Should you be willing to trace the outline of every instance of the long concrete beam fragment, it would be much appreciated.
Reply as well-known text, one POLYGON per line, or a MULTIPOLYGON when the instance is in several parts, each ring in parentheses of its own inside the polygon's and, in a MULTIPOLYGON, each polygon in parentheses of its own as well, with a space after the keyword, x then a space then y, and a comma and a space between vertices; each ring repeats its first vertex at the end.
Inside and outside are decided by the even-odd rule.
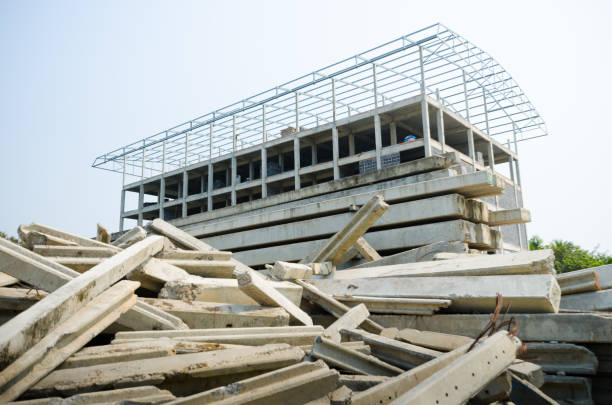
POLYGON ((370 267, 362 266, 358 269, 350 269, 341 271, 336 274, 335 279, 350 279, 380 277, 407 277, 456 276, 482 276, 505 275, 555 274, 554 263, 554 254, 551 249, 529 251, 500 255, 474 255, 474 257, 465 257, 441 261, 437 261, 370 267))
POLYGON ((287 326, 289 323, 289 316, 285 310, 281 308, 234 304, 193 301, 188 302, 180 300, 141 298, 144 302, 161 309, 180 318, 192 329, 242 327, 287 326))
POLYGON ((515 224, 519 224, 531 222, 531 216, 530 211, 524 208, 517 208, 513 209, 494 211, 489 211, 489 219, 488 224, 491 226, 499 226, 515 224))
POLYGON ((313 274, 313 268, 305 264, 284 262, 285 261, 276 261, 272 267, 268 269, 268 273, 278 279, 281 280, 309 279, 313 274))
POLYGON ((167 390, 162 390, 156 387, 150 386, 140 386, 138 387, 132 387, 81 394, 74 395, 67 398, 53 397, 11 402, 10 401, 9 405, 106 405, 110 403, 131 403, 135 402, 139 404, 156 404, 168 402, 176 398, 167 390))
POLYGON ((420 315, 430 315, 443 308, 449 307, 452 301, 447 299, 403 298, 392 298, 378 297, 356 296, 354 295, 349 297, 345 296, 335 296, 335 298, 351 307, 360 304, 364 304, 371 313, 409 314, 420 315))
POLYGON ((566 295, 561 298, 561 308, 566 309, 588 311, 605 311, 609 312, 612 311, 612 289, 597 291, 587 292, 576 294, 566 295))
POLYGON ((32 250, 39 255, 50 257, 69 257, 92 258, 105 258, 110 257, 117 253, 117 251, 113 249, 105 247, 93 247, 71 246, 58 246, 38 245, 34 245, 32 250))
POLYGON ((511 336, 503 330, 480 342, 471 350, 417 385, 390 403, 395 405, 406 404, 416 405, 421 404, 431 404, 437 401, 441 404, 462 403, 470 399, 478 393, 492 380, 499 375, 511 365, 521 347, 521 342, 518 338, 511 336))
POLYGON ((229 260, 216 261, 218 260, 196 260, 174 259, 161 259, 161 261, 180 268, 191 274, 204 277, 225 278, 233 278, 233 271, 237 265, 229 260))
POLYGON ((334 265, 338 265, 338 261, 355 242, 359 238, 382 216, 389 206, 380 195, 376 195, 363 206, 357 212, 345 226, 325 243, 316 250, 305 257, 300 263, 309 263, 331 261, 334 265))
POLYGON ((36 223, 32 223, 32 224, 19 227, 29 231, 34 231, 43 233, 60 238, 73 242, 80 246, 103 247, 114 249, 118 252, 121 250, 117 247, 113 247, 112 245, 98 241, 93 239, 82 237, 78 235, 56 229, 51 227, 36 223))
POLYGON ((392 265, 421 262, 433 261, 436 254, 443 252, 463 254, 468 252, 468 246, 466 243, 457 241, 453 242, 444 241, 426 245, 418 248, 412 249, 392 255, 383 257, 381 259, 351 267, 351 269, 392 265))
POLYGON ((208 251, 206 252, 189 250, 177 249, 172 250, 165 250, 159 253, 156 257, 159 259, 198 260, 221 261, 225 261, 230 260, 232 256, 232 252, 228 251, 208 251))
POLYGON ((58 237, 46 234, 41 232, 30 230, 29 231, 24 229, 20 226, 18 230, 20 237, 25 243, 29 248, 31 248, 36 245, 61 246, 67 247, 70 246, 78 246, 78 244, 74 242, 58 237))
POLYGON ((113 388, 129 382, 138 381, 138 384, 168 387, 176 395, 187 395, 219 385, 238 381, 249 374, 264 372, 298 363, 303 359, 304 353, 301 349, 282 344, 223 350, 188 354, 183 354, 161 358, 145 359, 70 369, 62 369, 54 371, 30 389, 28 394, 37 397, 57 395, 65 396, 77 393, 113 388), (187 381, 186 385, 180 384, 187 381))
POLYGON ((359 304, 351 309, 326 328, 323 335, 334 342, 339 343, 341 342, 341 338, 340 331, 343 329, 354 329, 364 322, 363 321, 369 317, 369 312, 367 308, 364 304, 359 304))
POLYGON ((180 405, 213 404, 217 405, 260 404, 275 404, 300 405, 316 399, 330 392, 335 389, 339 378, 338 372, 329 369, 325 363, 320 361, 309 363, 301 363, 270 372, 232 384, 172 401, 167 405, 180 405), (241 387, 238 391, 235 386, 241 387))
MULTIPOLYGON (((572 343, 612 343, 612 318, 609 314, 581 313, 559 313, 555 314, 512 314, 519 326, 518 338, 526 342, 543 342, 550 341, 553 335, 557 341, 572 343)), ((490 315, 482 314, 435 314, 431 316, 403 315, 371 315, 373 320, 383 325, 400 329, 406 328, 475 337, 482 331, 490 319, 490 315)))
MULTIPOLYGON (((350 310, 351 308, 337 300, 332 296, 323 292, 311 284, 308 283, 301 280, 294 280, 295 283, 302 287, 302 294, 303 298, 317 305, 332 315, 336 318, 340 318, 350 310)), ((380 333, 384 327, 372 321, 368 318, 359 326, 363 329, 373 333, 380 333)))
POLYGON ((144 342, 131 342, 123 344, 95 346, 85 347, 73 354, 62 363, 59 368, 64 369, 112 363, 133 360, 170 356, 177 354, 176 347, 179 343, 168 340, 159 340, 161 341, 142 343, 144 342))
POLYGON ((118 319, 121 314, 125 312, 136 303, 137 297, 133 293, 138 287, 138 283, 130 281, 120 281, 85 305, 72 316, 61 323, 0 373, 0 402, 5 402, 16 399, 29 388, 58 366, 66 359, 118 319))
POLYGON ((13 285, 19 282, 20 281, 16 278, 4 273, 0 272, 0 287, 4 287, 8 286, 13 285))
POLYGON ((22 311, 27 309, 39 301, 47 295, 47 292, 36 291, 32 289, 20 288, 14 288, 0 287, 0 311, 22 311))
MULTIPOLYGON (((334 296, 353 295, 376 297, 399 298, 428 298, 449 299, 453 301, 447 310, 455 312, 475 311, 492 312, 495 307, 498 293, 504 297, 504 304, 510 304, 510 312, 517 313, 525 312, 530 313, 546 312, 551 313, 558 313, 560 298, 560 289, 553 275, 539 274, 541 275, 501 276, 423 277, 402 277, 338 279, 331 280, 323 279, 315 279, 310 282, 323 291, 334 296)), ((359 269, 360 273, 368 269, 359 269)))
POLYGON ((340 369, 350 371, 354 373, 368 375, 394 376, 400 374, 403 370, 397 367, 384 362, 373 356, 369 356, 335 342, 319 335, 315 340, 311 353, 313 357, 323 360, 328 364, 340 369))
POLYGON ((138 226, 126 232, 110 244, 119 248, 124 249, 139 241, 140 241, 146 238, 147 234, 146 230, 139 226, 138 226))
POLYGON ((121 252, 92 269, 86 273, 71 280, 55 290, 44 299, 18 315, 0 327, 0 364, 8 364, 14 360, 39 341, 59 323, 73 315, 81 307, 89 302, 103 291, 160 250, 163 246, 163 237, 153 237, 142 241, 121 252))
POLYGON ((251 270, 237 268, 233 273, 238 282, 238 288, 260 304, 266 306, 278 306, 284 308, 292 318, 305 325, 312 325, 313 323, 309 315, 275 289, 270 282, 260 277, 254 276, 255 271, 251 270))
POLYGON ((401 330, 397 331, 396 338, 403 341, 416 345, 445 352, 453 350, 472 342, 474 340, 468 337, 443 333, 416 330, 416 329, 405 328, 401 330))
POLYGON ((359 253, 360 253, 363 258, 370 262, 376 261, 382 258, 374 248, 362 237, 360 237, 355 241, 354 246, 359 253))
POLYGON ((411 369, 417 366, 440 356, 443 353, 436 351, 382 336, 356 329, 341 329, 342 336, 352 340, 358 340, 363 342, 369 346, 373 355, 386 362, 406 370, 411 369))
POLYGON ((576 271, 564 273, 557 275, 557 280, 561 288, 562 295, 567 295, 601 290, 597 271, 593 270, 586 271, 580 270, 581 271, 576 271))
POLYGON ((596 375, 599 363, 595 354, 583 346, 565 343, 529 343, 525 345, 527 349, 522 357, 529 359, 534 363, 539 365, 545 373, 555 374, 559 372, 564 372, 568 374, 581 375, 596 375))
MULTIPOLYGON (((79 276, 79 273, 20 246, 0 238, 0 269, 4 269, 20 279, 40 289, 51 292, 59 288, 71 280, 79 276)), ((183 329, 188 327, 181 320, 143 302, 140 301, 117 321, 118 323, 130 329, 183 329)))

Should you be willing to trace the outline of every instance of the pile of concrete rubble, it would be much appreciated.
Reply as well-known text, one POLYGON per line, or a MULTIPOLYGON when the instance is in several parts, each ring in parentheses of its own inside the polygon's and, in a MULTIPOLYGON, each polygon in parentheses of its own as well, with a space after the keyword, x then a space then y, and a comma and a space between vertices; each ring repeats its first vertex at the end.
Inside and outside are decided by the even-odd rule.
POLYGON ((508 404, 604 404, 611 398, 612 349, 612 297, 612 265, 557 275, 551 250, 498 254, 471 253, 462 242, 438 242, 390 257, 381 257, 362 236, 389 207, 379 194, 360 207, 342 229, 312 251, 304 251, 300 263, 276 261, 259 272, 159 218, 150 223, 147 230, 138 226, 113 241, 102 226, 94 240, 35 223, 18 228, 25 247, 0 238, 0 401, 22 404, 95 404, 99 403, 150 404, 508 404), (340 271, 335 266, 358 253, 368 262, 340 271))

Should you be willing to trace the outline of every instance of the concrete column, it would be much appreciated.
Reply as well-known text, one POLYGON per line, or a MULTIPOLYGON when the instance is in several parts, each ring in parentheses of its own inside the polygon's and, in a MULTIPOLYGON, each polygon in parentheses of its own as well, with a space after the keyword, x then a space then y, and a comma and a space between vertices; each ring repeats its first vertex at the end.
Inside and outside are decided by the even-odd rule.
POLYGON ((164 219, 164 212, 165 192, 165 177, 163 173, 162 174, 160 181, 160 189, 158 201, 159 207, 159 212, 158 217, 162 219, 164 219))
POLYGON ((351 155, 351 156, 355 154, 355 142, 354 135, 351 131, 348 136, 349 148, 349 155, 351 155))
POLYGON ((207 209, 208 211, 212 211, 213 207, 213 177, 214 171, 212 161, 212 157, 210 161, 209 159, 208 170, 208 175, 207 196, 207 209))
MULTIPOLYGON (((301 186, 300 181, 300 173, 299 175, 300 167, 300 142, 298 136, 295 136, 294 139, 294 182, 295 190, 300 190, 301 186)), ((296 94, 296 105, 297 103, 297 92, 296 94)), ((297 109, 296 112, 297 114, 297 109)))
POLYGON ((483 102, 485 119, 486 133, 489 138, 488 152, 488 156, 489 164, 491 171, 494 172, 495 161, 494 160, 494 153, 492 140, 490 136, 490 132, 488 116, 488 110, 485 90, 483 86, 482 90, 483 102))
POLYGON ((249 161, 249 176, 250 180, 253 180, 254 178, 254 171, 253 162, 251 158, 249 161))
POLYGON ((469 156, 472 160, 473 167, 473 171, 475 171, 475 153, 473 133, 471 126, 469 104, 468 100, 467 85, 465 71, 462 70, 463 83, 464 93, 464 98, 466 119, 468 123, 468 128, 467 132, 469 156))
POLYGON ((374 120, 375 139, 376 157, 376 164, 377 170, 382 170, 382 143, 381 124, 380 115, 375 113, 374 120))
POLYGON ((262 198, 268 197, 267 196, 267 183, 266 185, 267 179, 267 151, 265 145, 263 145, 261 149, 261 192, 262 198))
POLYGON ((488 154, 489 166, 492 172, 496 171, 495 170, 495 162, 493 146, 492 140, 490 138, 488 148, 488 154))
POLYGON ((425 78, 423 56, 421 47, 419 47, 420 72, 421 74, 421 103, 422 125, 424 144, 424 149, 425 157, 429 157, 432 153, 431 148, 431 138, 429 122, 428 108, 428 104, 426 98, 426 93, 425 78))
POLYGON ((334 180, 340 179, 339 164, 339 151, 338 130, 335 124, 332 128, 332 150, 333 164, 333 168, 334 180))
POLYGON ((144 195, 144 185, 140 183, 139 190, 138 211, 138 218, 137 222, 138 226, 142 226, 143 222, 143 215, 144 195))
POLYGON ((120 212, 119 231, 122 232, 124 227, 124 219, 123 215, 125 208, 125 189, 122 188, 121 193, 120 212))
POLYGON ((201 184, 200 190, 200 194, 206 193, 205 192, 205 186, 204 188, 205 180, 206 180, 204 174, 201 174, 200 179, 200 186, 201 184))
POLYGON ((311 157, 312 165, 314 165, 318 163, 317 160, 317 152, 316 141, 312 141, 314 142, 311 145, 311 157))
POLYGON ((391 122, 389 125, 390 131, 390 141, 391 145, 396 145, 397 143, 397 126, 395 122, 391 122))
POLYGON ((237 148, 237 140, 236 123, 236 119, 235 114, 232 118, 233 138, 233 144, 231 160, 231 205, 236 205, 236 187, 237 165, 236 156, 235 156, 237 148))
POLYGON ((441 145, 442 151, 443 154, 445 151, 445 140, 444 121, 442 107, 441 108, 442 103, 438 89, 436 89, 436 95, 437 99, 441 106, 437 109, 436 114, 437 133, 438 141, 441 145))
POLYGON ((188 173, 186 169, 183 171, 183 175, 182 200, 183 198, 182 207, 182 217, 186 217, 187 215, 187 208, 188 186, 188 173))
POLYGON ((278 152, 278 162, 280 169, 281 172, 284 172, 284 163, 282 151, 279 147, 278 152))

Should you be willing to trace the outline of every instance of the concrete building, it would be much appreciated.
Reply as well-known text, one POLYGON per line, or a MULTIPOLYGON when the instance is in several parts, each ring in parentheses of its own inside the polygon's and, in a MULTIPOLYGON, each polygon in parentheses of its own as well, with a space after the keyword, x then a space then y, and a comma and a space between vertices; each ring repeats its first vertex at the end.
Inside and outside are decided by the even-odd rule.
MULTIPOLYGON (((120 229, 124 229, 126 219, 139 224, 160 217, 188 230, 199 224, 221 222, 237 216, 248 216, 339 197, 342 189, 364 192, 380 188, 373 183, 386 182, 392 186, 475 172, 488 172, 505 183, 502 193, 482 193, 476 196, 462 195, 486 202, 490 211, 523 207, 517 142, 546 135, 545 123, 513 78, 488 54, 444 26, 435 24, 256 95, 98 157, 92 166, 122 173, 120 229), (454 164, 431 168, 429 177, 414 170, 381 173, 387 168, 454 151, 454 164), (313 186, 329 183, 328 189, 315 192, 313 186), (341 182, 347 178, 353 179, 350 185, 341 182), (452 170, 441 175, 437 169, 452 170), (126 204, 132 194, 134 205, 126 204)), ((503 249, 514 250, 527 247, 525 225, 506 225, 495 228, 503 237, 503 249)), ((314 241, 324 233, 287 239, 287 243, 314 241)), ((241 229, 262 229, 264 224, 252 224, 241 229)), ((275 246, 271 241, 253 247, 275 246)), ((289 219, 265 224, 292 223, 289 219)), ((225 246, 237 252, 242 246, 225 246)), ((412 225, 426 222, 415 220, 412 225)))

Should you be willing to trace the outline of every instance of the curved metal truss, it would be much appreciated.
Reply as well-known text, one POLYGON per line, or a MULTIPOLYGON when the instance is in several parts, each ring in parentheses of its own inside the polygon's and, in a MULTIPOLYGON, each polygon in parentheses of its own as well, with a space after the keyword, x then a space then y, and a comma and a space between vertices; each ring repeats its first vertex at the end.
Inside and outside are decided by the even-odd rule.
POLYGON ((459 114, 483 131, 501 142, 508 138, 520 141, 548 135, 545 123, 525 94, 508 72, 488 54, 459 35, 439 23, 414 32, 281 85, 97 157, 91 166, 144 178, 149 177, 222 155, 280 137, 280 131, 288 127, 299 128, 311 128, 372 109, 379 105, 398 101, 421 93, 421 82, 424 78, 427 96, 439 97, 445 107, 459 114))

